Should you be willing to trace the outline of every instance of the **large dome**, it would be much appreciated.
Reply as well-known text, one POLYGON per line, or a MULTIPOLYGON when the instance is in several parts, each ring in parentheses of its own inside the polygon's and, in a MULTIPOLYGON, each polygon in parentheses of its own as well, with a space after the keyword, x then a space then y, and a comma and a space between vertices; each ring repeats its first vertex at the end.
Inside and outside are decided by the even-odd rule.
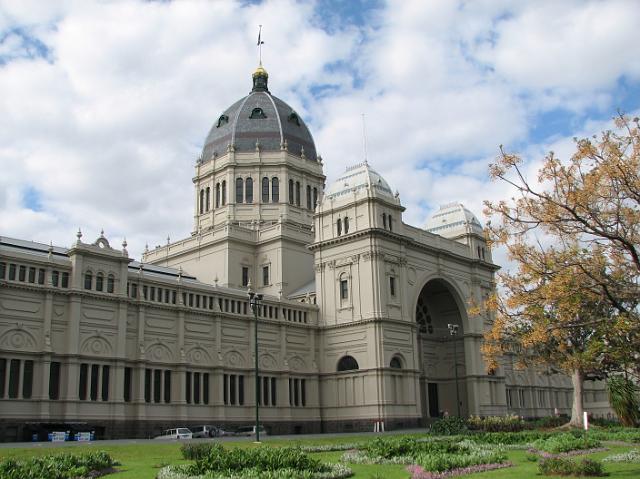
POLYGON ((206 161, 215 156, 220 156, 227 152, 229 145, 233 145, 236 152, 255 152, 257 142, 263 151, 280 151, 285 144, 289 152, 298 156, 303 156, 314 161, 318 160, 313 138, 303 120, 288 104, 271 94, 267 87, 268 74, 261 65, 253 75, 253 89, 247 96, 234 103, 216 119, 206 139, 201 158, 206 161))

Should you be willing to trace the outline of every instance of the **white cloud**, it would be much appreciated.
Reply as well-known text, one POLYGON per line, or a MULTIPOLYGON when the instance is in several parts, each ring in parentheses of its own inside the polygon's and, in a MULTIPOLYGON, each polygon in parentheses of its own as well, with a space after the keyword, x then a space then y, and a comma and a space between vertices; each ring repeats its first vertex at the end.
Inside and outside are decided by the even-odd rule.
MULTIPOLYGON (((323 28, 315 4, 280 0, 246 6, 231 2, 77 2, 29 5, 26 1, 0 5, 0 31, 18 27, 50 47, 49 58, 29 59, 12 56, 24 46, 14 37, 0 44, 0 54, 10 60, 0 67, 0 114, 4 121, 0 134, 0 218, 3 234, 70 245, 79 225, 90 239, 104 227, 108 237, 127 237, 131 253, 138 257, 146 241, 153 245, 188 235, 192 224, 192 168, 209 128, 221 111, 250 90, 250 74, 257 62, 255 43, 258 24, 263 24, 264 62, 270 74, 270 90, 300 112, 312 129, 329 181, 363 157, 361 113, 366 114, 369 161, 400 193, 409 223, 421 225, 438 204, 460 199, 479 216, 484 198, 500 198, 509 190, 486 181, 486 164, 501 143, 521 145, 527 154, 541 149, 528 143, 539 113, 558 109, 582 111, 594 105, 608 117, 618 105, 611 105, 620 77, 637 86, 640 70, 633 44, 640 8, 636 2, 445 2, 397 1, 371 14, 365 26, 340 24, 334 17, 330 33, 323 28), (34 212, 25 205, 24 192, 31 187, 39 193, 43 211, 34 212), (321 95, 313 95, 318 86, 331 86, 321 95)), ((578 128, 590 119, 578 116, 578 128)))

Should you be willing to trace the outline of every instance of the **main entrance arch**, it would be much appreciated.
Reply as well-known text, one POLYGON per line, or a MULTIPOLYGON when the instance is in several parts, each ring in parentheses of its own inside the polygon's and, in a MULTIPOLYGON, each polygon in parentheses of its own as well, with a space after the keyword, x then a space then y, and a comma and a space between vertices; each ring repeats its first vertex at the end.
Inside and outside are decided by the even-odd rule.
POLYGON ((445 279, 432 279, 424 285, 416 301, 415 318, 418 325, 418 341, 422 411, 423 420, 444 415, 457 415, 466 416, 468 412, 465 353, 464 341, 466 312, 462 309, 464 305, 455 289, 445 279))

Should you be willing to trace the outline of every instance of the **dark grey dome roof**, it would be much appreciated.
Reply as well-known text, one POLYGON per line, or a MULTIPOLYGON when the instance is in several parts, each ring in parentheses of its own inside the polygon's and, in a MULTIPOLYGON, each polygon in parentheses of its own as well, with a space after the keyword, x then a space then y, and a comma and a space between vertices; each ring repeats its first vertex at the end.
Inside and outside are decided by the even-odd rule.
POLYGON ((257 141, 262 151, 280 151, 284 141, 290 153, 300 156, 304 147, 305 157, 313 161, 317 160, 315 145, 313 138, 304 122, 288 104, 276 97, 270 94, 267 88, 267 80, 268 76, 265 70, 260 67, 253 75, 254 86, 251 93, 228 108, 214 123, 206 139, 202 155, 203 160, 208 160, 214 155, 219 156, 224 154, 230 144, 235 146, 235 152, 246 152, 255 151, 257 141))

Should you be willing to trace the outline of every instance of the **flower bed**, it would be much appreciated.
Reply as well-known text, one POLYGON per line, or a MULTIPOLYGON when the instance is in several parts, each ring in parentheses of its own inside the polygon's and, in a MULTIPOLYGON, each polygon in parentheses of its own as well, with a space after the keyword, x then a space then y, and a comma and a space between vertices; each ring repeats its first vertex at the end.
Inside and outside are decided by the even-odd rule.
POLYGON ((118 463, 105 452, 99 451, 85 454, 72 454, 66 453, 62 454, 38 456, 23 459, 7 458, 0 460, 0 478, 5 479, 70 479, 90 476, 95 477, 116 471, 112 468, 118 463))
POLYGON ((490 445, 481 445, 471 441, 435 440, 427 441, 404 437, 406 438, 383 439, 379 438, 364 445, 360 450, 348 452, 341 457, 344 462, 372 464, 414 464, 429 472, 441 472, 481 465, 482 464, 500 464, 506 462, 506 456, 502 448, 490 445))
POLYGON ((555 457, 541 460, 538 465, 538 473, 545 475, 576 476, 580 477, 587 476, 606 476, 602 463, 599 461, 588 459, 584 459, 579 462, 566 458, 555 457))
POLYGON ((602 460, 605 462, 610 462, 633 463, 640 463, 640 450, 636 449, 632 449, 632 450, 622 453, 608 456, 602 460))
POLYGON ((442 479, 470 474, 474 473, 483 472, 510 467, 514 465, 508 461, 504 463, 492 464, 485 464, 450 470, 442 472, 435 472, 427 471, 419 465, 412 465, 407 467, 407 471, 411 474, 411 479, 442 479))
POLYGON ((533 448, 537 450, 553 454, 565 453, 577 450, 585 450, 597 448, 601 446, 601 442, 591 437, 577 437, 570 433, 565 433, 552 436, 545 439, 539 439, 532 443, 533 448))
POLYGON ((198 451, 199 457, 192 464, 177 466, 167 466, 159 471, 156 479, 332 479, 340 479, 349 477, 353 474, 350 469, 342 465, 325 464, 311 457, 299 448, 281 448, 261 447, 250 449, 226 449, 219 444, 214 444, 209 449, 208 453, 201 455, 202 451, 198 451))

